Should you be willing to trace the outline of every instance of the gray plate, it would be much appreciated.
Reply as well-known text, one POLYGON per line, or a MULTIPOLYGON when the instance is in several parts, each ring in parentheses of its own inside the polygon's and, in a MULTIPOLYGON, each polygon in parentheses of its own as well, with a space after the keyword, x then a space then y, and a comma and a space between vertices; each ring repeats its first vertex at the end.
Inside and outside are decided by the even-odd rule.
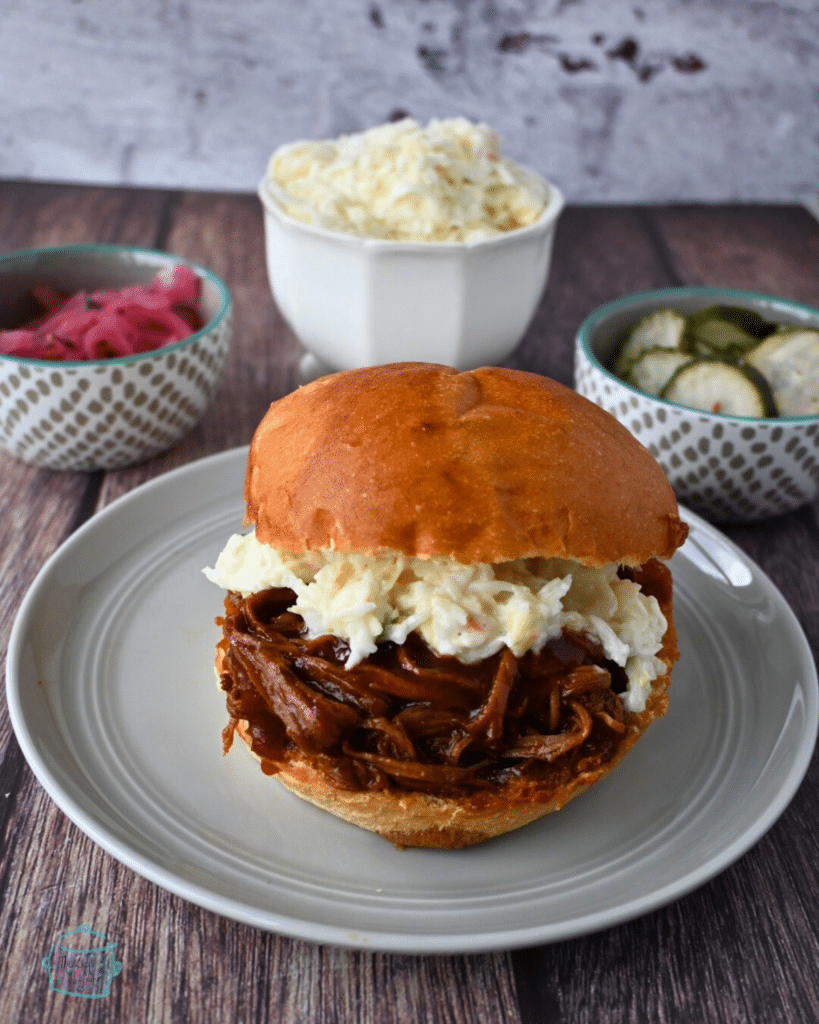
POLYGON ((7 692, 13 727, 34 774, 58 806, 94 841, 137 873, 205 908, 255 926, 313 941, 388 951, 449 953, 478 951, 561 940, 624 922, 682 896, 728 866, 761 837, 783 811, 803 778, 815 743, 818 707, 816 669, 803 633, 781 595, 756 565, 708 523, 685 511, 691 536, 674 558, 675 616, 683 655, 674 673, 669 714, 655 724, 615 773, 562 811, 527 828, 463 852, 401 850, 302 802, 262 774, 241 745, 223 758, 219 736, 227 715, 211 669, 222 595, 201 574, 240 525, 246 449, 237 449, 190 465, 138 488, 100 512, 62 546, 42 569, 26 597, 14 625, 8 655, 7 692))

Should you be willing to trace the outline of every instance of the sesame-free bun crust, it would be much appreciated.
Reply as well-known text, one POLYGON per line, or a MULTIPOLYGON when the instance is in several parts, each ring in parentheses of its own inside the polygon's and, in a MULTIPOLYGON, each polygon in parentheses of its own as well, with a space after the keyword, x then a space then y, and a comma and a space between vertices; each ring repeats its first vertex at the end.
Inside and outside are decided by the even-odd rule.
POLYGON ((419 556, 491 563, 536 555, 567 557, 593 566, 616 561, 637 565, 653 557, 668 558, 686 537, 673 492, 657 462, 612 416, 568 388, 539 375, 493 367, 464 372, 433 364, 401 363, 338 373, 319 379, 272 404, 251 443, 245 486, 246 524, 254 523, 259 542, 293 553, 326 548, 372 554, 388 550, 419 556))

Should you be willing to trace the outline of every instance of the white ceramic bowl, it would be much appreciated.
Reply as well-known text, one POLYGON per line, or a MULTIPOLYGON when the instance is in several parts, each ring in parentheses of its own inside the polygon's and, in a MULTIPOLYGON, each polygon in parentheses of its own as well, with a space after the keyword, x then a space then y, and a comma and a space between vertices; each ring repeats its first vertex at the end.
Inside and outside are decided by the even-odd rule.
POLYGON ((695 287, 684 287, 631 295, 598 308, 580 325, 575 344, 575 389, 614 415, 653 453, 672 484, 681 503, 715 521, 749 521, 787 512, 813 499, 819 492, 819 417, 757 419, 696 411, 644 394, 616 377, 608 368, 619 344, 642 317, 656 308, 672 307, 684 315, 718 303, 752 309, 771 321, 819 329, 819 310, 791 301, 749 291, 695 287))
MULTIPOLYGON (((169 448, 193 428, 211 399, 228 355, 232 334, 232 302, 225 284, 204 268, 191 264, 201 281, 200 316, 206 326, 184 340, 149 353, 93 361, 59 362, 0 355, 0 444, 15 457, 42 468, 69 470, 111 469, 145 460, 169 448)), ((163 253, 122 246, 78 245, 18 252, 0 256, 0 325, 11 327, 22 321, 32 288, 46 283, 66 292, 121 287, 131 283, 149 283, 161 269, 180 263, 179 259, 163 253)))
POLYGON ((301 223, 284 214, 268 193, 265 178, 257 190, 264 208, 267 268, 273 294, 280 311, 305 348, 332 369, 349 369, 398 361, 428 361, 469 369, 501 361, 515 348, 531 322, 547 280, 556 222, 565 202, 560 192, 550 184, 548 205, 537 222, 524 228, 484 240, 438 243, 394 242, 360 237, 301 223))

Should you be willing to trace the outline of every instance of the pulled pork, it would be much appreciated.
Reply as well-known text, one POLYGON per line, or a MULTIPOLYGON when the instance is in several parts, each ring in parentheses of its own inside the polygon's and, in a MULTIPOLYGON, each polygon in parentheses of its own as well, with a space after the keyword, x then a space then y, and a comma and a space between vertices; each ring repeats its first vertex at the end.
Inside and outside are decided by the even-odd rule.
POLYGON ((246 719, 251 746, 266 773, 274 774, 292 760, 307 760, 335 786, 357 791, 374 788, 419 790, 442 796, 478 796, 517 776, 545 789, 612 761, 626 733, 626 713, 620 696, 627 682, 622 668, 607 660, 599 643, 582 634, 566 631, 536 654, 530 651, 518 659, 507 649, 472 666, 436 654, 414 633, 402 644, 384 643, 373 655, 349 670, 343 666, 348 652, 346 641, 330 636, 308 639, 302 618, 288 610, 296 598, 292 591, 278 587, 243 598, 233 593, 226 596, 221 639, 221 685, 226 694, 230 720, 223 733, 224 749, 229 750, 238 721, 246 719))

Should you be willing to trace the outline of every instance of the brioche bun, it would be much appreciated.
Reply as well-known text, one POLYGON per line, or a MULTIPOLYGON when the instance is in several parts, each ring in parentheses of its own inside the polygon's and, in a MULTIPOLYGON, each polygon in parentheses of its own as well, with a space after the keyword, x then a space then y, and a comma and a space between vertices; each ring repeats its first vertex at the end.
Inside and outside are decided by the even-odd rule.
MULTIPOLYGON (((590 566, 617 564, 637 567, 670 557, 687 536, 670 486, 653 457, 613 417, 566 387, 534 374, 498 368, 459 372, 444 366, 404 363, 346 372, 320 379, 273 404, 257 429, 250 448, 245 486, 246 524, 254 524, 258 541, 293 554, 328 548, 371 555, 396 551, 409 556, 492 563, 537 556, 571 559, 590 566)), ((348 789, 319 769, 314 759, 297 751, 274 769, 276 779, 297 795, 340 818, 381 835, 397 845, 457 849, 506 833, 560 808, 612 770, 666 707, 671 668, 678 654, 672 617, 670 575, 660 566, 655 595, 669 625, 658 656, 667 670, 654 680, 644 711, 625 713, 624 728, 607 760, 586 770, 540 764, 536 784, 524 768, 490 791, 470 796, 438 795, 404 788, 348 789)), ((234 728, 252 751, 253 743, 247 721, 239 720, 234 728)), ((217 647, 216 674, 223 674, 227 641, 217 647)))
POLYGON ((462 373, 446 366, 406 363, 349 371, 322 378, 272 404, 251 443, 245 486, 246 524, 255 523, 258 541, 291 553, 324 548, 373 554, 387 550, 423 557, 449 557, 465 563, 491 563, 538 555, 569 558, 591 566, 620 561, 637 566, 652 557, 668 558, 686 536, 673 492, 657 462, 615 418, 572 390, 537 374, 492 367, 462 373))

